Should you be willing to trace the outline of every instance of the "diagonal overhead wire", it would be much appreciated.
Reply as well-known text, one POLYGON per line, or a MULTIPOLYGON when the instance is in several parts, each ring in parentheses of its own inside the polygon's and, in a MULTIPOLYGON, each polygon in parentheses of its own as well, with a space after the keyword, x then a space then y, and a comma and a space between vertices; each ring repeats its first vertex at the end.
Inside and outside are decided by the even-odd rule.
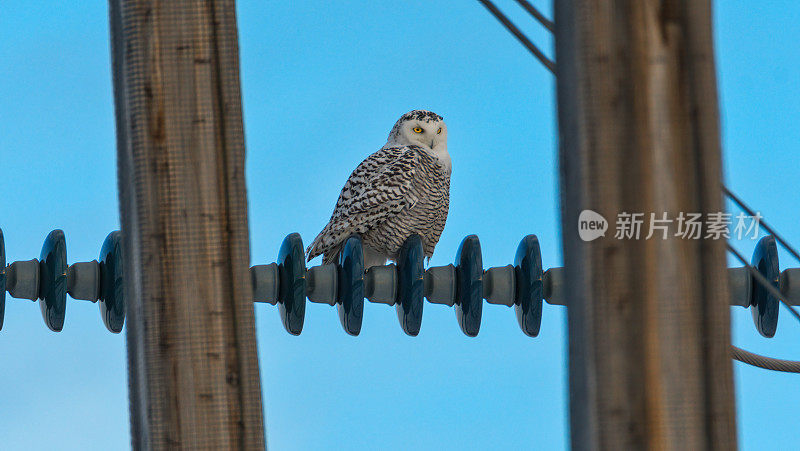
POLYGON ((534 6, 526 0, 516 0, 517 3, 523 8, 532 16, 542 25, 548 30, 552 33, 554 33, 554 23, 548 19, 534 6))
MULTIPOLYGON (((792 255, 800 262, 800 253, 784 239, 771 227, 762 219, 760 223, 769 234, 773 235, 778 242, 792 255)), ((722 187, 724 193, 736 204, 743 210, 751 216, 756 217, 756 212, 747 205, 740 198, 724 185, 722 187)))
POLYGON ((539 60, 551 73, 555 74, 555 63, 546 57, 542 51, 518 28, 489 0, 477 0, 480 2, 504 25, 506 29, 510 32, 539 60))

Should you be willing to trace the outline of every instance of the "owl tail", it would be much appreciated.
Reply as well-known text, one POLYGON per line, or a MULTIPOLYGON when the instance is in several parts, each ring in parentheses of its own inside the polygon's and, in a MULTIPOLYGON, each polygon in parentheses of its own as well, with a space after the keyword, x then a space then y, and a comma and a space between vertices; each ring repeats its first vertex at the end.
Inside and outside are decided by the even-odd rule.
POLYGON ((312 242, 307 248, 305 252, 307 257, 307 261, 311 260, 317 256, 322 254, 324 251, 321 247, 322 240, 325 233, 327 229, 323 229, 312 242))

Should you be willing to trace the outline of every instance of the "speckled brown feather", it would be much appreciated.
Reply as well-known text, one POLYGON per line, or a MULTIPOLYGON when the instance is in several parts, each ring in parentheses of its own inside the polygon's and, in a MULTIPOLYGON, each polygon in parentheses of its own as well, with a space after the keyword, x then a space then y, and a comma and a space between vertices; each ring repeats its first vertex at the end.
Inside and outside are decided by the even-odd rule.
POLYGON ((431 257, 445 225, 449 207, 449 192, 450 176, 435 157, 418 145, 387 146, 369 156, 354 170, 341 192, 330 220, 306 251, 309 260, 323 253, 323 264, 335 262, 343 241, 354 233, 360 234, 365 245, 391 258, 395 258, 403 242, 413 233, 419 234, 422 238, 425 255, 431 257))

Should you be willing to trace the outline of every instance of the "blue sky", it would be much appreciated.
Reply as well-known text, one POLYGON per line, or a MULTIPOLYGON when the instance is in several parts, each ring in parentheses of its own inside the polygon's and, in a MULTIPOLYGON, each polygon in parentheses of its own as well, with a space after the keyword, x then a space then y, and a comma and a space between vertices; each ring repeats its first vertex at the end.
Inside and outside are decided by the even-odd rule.
MULTIPOLYGON (((382 145, 396 118, 412 108, 428 108, 446 117, 453 165, 450 217, 431 265, 452 263, 461 238, 474 232, 481 237, 485 267, 510 264, 519 240, 529 232, 539 235, 545 267, 561 265, 556 162, 554 80, 476 1, 362 2, 238 1, 252 263, 273 262, 284 235, 297 231, 307 244, 326 222, 344 180, 359 161, 382 145)), ((401 332, 393 308, 367 303, 361 336, 346 336, 332 307, 309 305, 304 332, 295 338, 283 330, 276 307, 255 306, 259 355, 268 439, 272 449, 407 449, 564 448, 568 442, 565 311, 545 305, 541 335, 533 340, 520 333, 512 309, 486 304, 480 336, 471 340, 460 333, 452 308, 426 304, 421 335, 412 339, 401 332)), ((106 2, 4 2, 0 23, 0 160, 3 170, 0 218, 9 260, 37 258, 45 235, 56 227, 66 231, 69 262, 96 259, 105 234, 119 227, 106 2)), ((64 331, 56 335, 45 328, 36 304, 8 298, 4 330, 0 334, 0 435, 3 449, 123 449, 129 446, 125 337, 106 333, 95 304, 69 299, 64 331)), ((715 15, 726 181, 792 241, 800 243, 800 196, 791 195, 797 189, 800 98, 799 4, 788 0, 765 3, 719 2, 715 15)), ((785 449, 796 444, 795 414, 800 400, 795 377, 735 365, 739 437, 743 449, 785 449)), ((734 342, 750 350, 799 360, 800 327, 783 310, 775 339, 763 339, 755 332, 749 312, 732 308, 734 342)), ((496 3, 552 55, 552 40, 510 0, 496 3)), ((755 242, 735 243, 748 256, 755 242)), ((800 265, 781 253, 782 268, 800 265)), ((536 5, 549 12, 550 2, 536 1, 536 5)))

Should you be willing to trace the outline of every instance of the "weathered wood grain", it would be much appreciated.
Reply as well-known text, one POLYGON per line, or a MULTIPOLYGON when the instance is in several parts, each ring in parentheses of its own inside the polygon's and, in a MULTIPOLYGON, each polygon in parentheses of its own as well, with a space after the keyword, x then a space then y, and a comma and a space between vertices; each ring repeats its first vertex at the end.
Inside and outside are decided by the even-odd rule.
POLYGON ((673 236, 647 240, 647 220, 640 240, 614 239, 616 217, 620 212, 668 214, 673 219, 681 212, 723 212, 718 110, 709 0, 685 1, 566 0, 555 2, 562 231, 568 303, 571 441, 574 449, 736 449, 736 437, 724 240, 689 240, 673 236), (578 214, 588 208, 601 214, 611 223, 607 236, 588 243, 578 237, 578 214))
POLYGON ((133 448, 138 449, 263 449, 265 445, 251 288, 248 275, 249 245, 244 167, 245 156, 239 78, 238 45, 234 1, 203 1, 109 0, 117 125, 120 204, 127 270, 129 381, 133 448))

